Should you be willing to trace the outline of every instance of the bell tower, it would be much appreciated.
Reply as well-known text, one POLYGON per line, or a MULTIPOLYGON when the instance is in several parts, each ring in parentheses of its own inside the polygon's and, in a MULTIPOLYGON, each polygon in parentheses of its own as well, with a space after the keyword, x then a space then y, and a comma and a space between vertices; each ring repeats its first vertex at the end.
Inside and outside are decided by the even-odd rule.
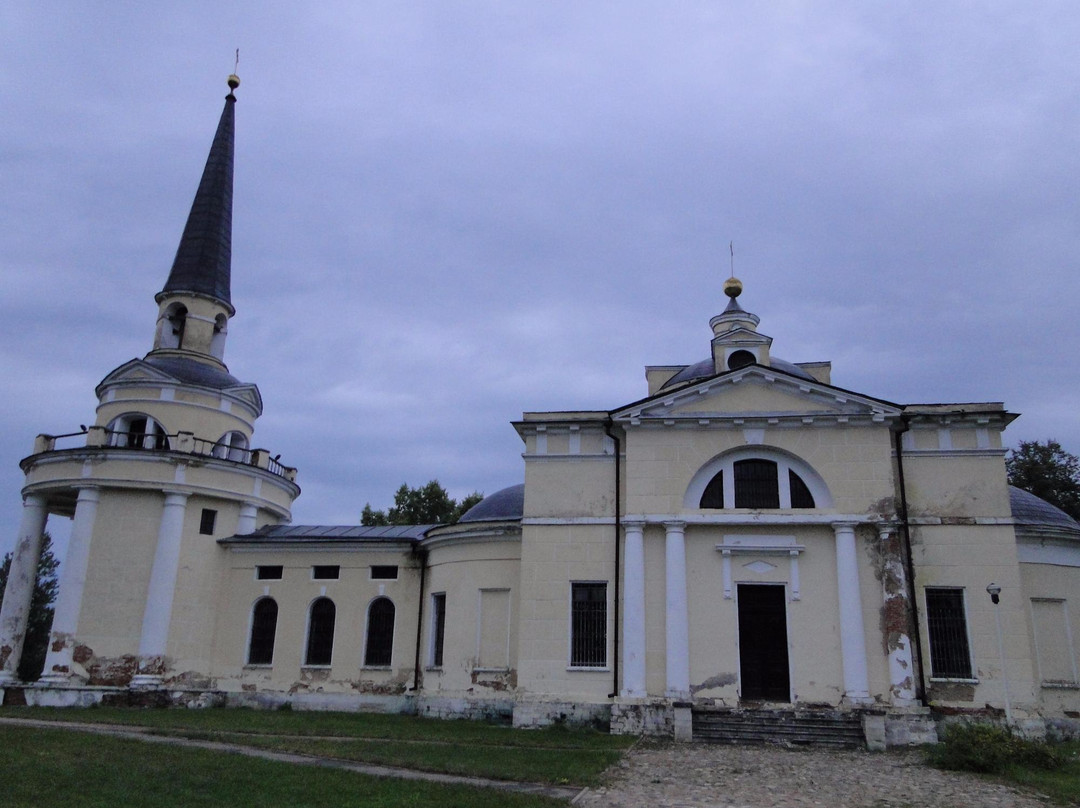
POLYGON ((231 261, 231 225, 234 146, 235 90, 240 84, 236 74, 229 76, 228 83, 230 89, 168 279, 155 299, 159 306, 152 356, 180 355, 225 369, 223 358, 228 321, 235 312, 230 299, 231 261))

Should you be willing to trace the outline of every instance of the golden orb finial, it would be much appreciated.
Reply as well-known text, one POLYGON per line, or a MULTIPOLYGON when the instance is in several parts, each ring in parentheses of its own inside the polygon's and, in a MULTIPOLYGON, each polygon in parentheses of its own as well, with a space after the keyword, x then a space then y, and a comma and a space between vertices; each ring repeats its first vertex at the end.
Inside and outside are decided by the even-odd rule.
POLYGON ((230 90, 234 90, 239 87, 240 83, 239 77, 235 73, 228 76, 227 82, 230 90))
POLYGON ((723 291, 729 297, 733 299, 737 298, 741 293, 743 289, 743 285, 741 281, 733 276, 724 282, 723 291))

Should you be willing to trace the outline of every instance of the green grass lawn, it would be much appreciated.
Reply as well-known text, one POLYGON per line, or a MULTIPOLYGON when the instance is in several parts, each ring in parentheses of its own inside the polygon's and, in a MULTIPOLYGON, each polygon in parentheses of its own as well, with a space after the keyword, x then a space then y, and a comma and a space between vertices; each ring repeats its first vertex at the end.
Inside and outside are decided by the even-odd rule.
POLYGON ((594 785, 605 768, 617 762, 634 739, 586 730, 519 730, 472 721, 448 721, 396 715, 231 709, 182 710, 150 710, 111 708, 76 710, 17 707, 0 708, 0 716, 88 722, 149 727, 156 733, 363 762, 498 779, 555 784, 594 785))
POLYGON ((268 761, 246 757, 59 730, 0 726, 0 776, 3 804, 9 808, 68 808, 76 803, 81 808, 220 808, 259 808, 284 805, 293 808, 337 808, 362 805, 366 808, 443 808, 448 805, 469 808, 552 808, 566 804, 558 800, 494 790, 375 778, 349 772, 268 761))
POLYGON ((1005 778, 1015 783, 1038 791, 1050 797, 1061 804, 1080 805, 1080 742, 1070 742, 1061 745, 1061 749, 1069 759, 1061 768, 1049 771, 1018 765, 1012 765, 1006 769, 1005 778))

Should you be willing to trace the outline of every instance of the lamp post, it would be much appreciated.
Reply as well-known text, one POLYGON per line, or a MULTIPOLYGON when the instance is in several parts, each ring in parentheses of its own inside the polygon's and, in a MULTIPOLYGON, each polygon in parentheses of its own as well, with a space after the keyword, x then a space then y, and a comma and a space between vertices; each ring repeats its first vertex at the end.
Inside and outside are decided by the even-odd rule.
POLYGON ((1013 722, 1006 669, 1001 619, 999 606, 1000 600, 1001 586, 992 581, 985 589, 990 596, 994 609, 995 621, 1003 687, 1006 719, 1007 725, 1011 727, 1013 722))

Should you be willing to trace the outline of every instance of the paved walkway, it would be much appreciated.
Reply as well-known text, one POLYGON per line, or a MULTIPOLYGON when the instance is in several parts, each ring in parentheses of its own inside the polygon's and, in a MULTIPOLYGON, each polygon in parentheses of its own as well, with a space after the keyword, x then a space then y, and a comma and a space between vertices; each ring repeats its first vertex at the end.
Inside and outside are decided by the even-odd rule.
POLYGON ((361 763, 332 758, 320 757, 268 750, 227 743, 188 739, 167 735, 153 734, 154 728, 60 721, 48 721, 14 718, 0 718, 0 724, 49 729, 62 729, 161 744, 236 754, 299 765, 316 766, 351 771, 377 777, 427 781, 437 783, 499 789, 512 792, 542 795, 567 800, 581 796, 581 788, 564 787, 426 772, 403 768, 361 763))
POLYGON ((1047 801, 1010 786, 996 784, 969 774, 939 771, 922 765, 919 751, 894 751, 878 754, 856 751, 793 749, 771 746, 732 746, 643 742, 631 750, 608 775, 608 786, 588 790, 573 802, 577 808, 809 808, 816 805, 832 808, 1045 808, 1047 801))

